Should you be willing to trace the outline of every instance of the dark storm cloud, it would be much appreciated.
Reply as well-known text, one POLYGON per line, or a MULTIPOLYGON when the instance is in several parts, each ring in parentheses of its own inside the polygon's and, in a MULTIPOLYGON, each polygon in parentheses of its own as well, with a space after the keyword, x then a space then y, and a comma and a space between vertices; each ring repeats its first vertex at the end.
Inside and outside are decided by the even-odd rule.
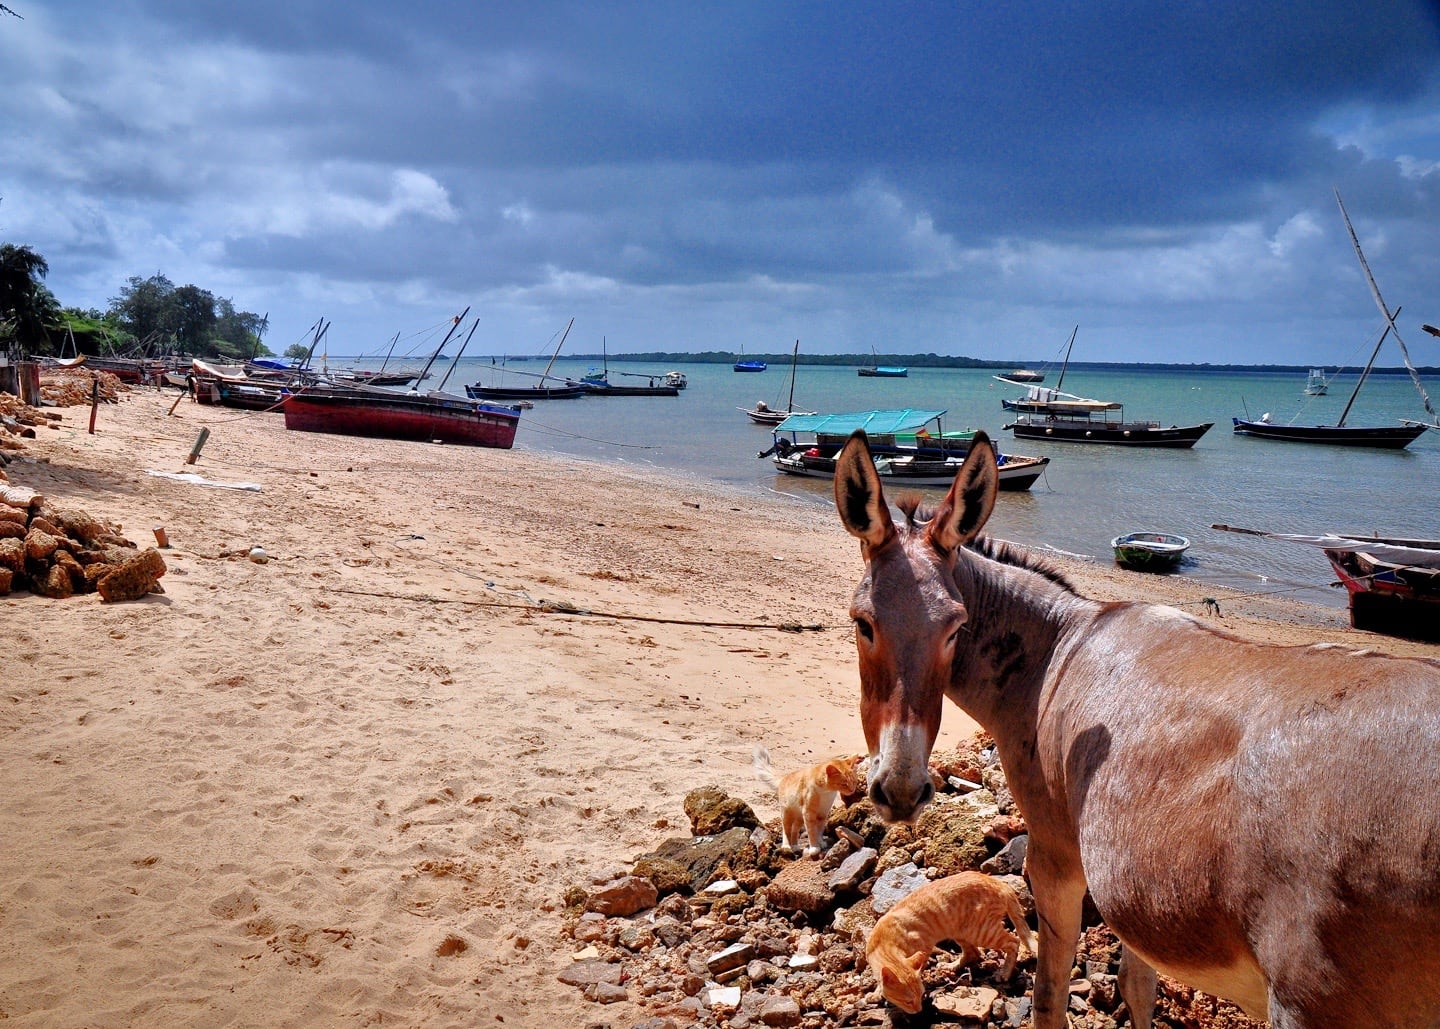
POLYGON ((911 318, 943 326, 959 346, 1046 323, 1067 306, 1150 335, 1144 323, 1222 316, 1254 324, 1311 299, 1355 324, 1369 316, 1330 193, 1338 184, 1397 293, 1433 285, 1440 205, 1440 24, 1433 4, 1215 4, 586 4, 315 3, 90 5, 76 0, 0 27, 0 54, 19 82, 0 108, 21 146, 1 170, 0 232, 37 241, 59 275, 124 278, 159 263, 182 280, 217 274, 262 294, 297 276, 349 303, 397 302, 398 282, 414 304, 477 292, 550 306, 582 281, 587 304, 633 304, 648 291, 723 292, 760 325, 811 314, 816 299, 884 322, 884 297, 904 297, 911 318), (991 310, 995 326, 964 322, 991 310))

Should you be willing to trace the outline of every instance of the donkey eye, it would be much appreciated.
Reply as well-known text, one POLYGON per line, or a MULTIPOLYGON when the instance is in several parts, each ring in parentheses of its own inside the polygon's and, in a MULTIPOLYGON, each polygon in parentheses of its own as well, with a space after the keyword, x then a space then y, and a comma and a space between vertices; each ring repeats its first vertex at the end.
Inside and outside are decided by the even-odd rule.
POLYGON ((857 630, 864 639, 868 642, 874 642, 874 632, 873 627, 865 618, 856 618, 855 623, 857 630))

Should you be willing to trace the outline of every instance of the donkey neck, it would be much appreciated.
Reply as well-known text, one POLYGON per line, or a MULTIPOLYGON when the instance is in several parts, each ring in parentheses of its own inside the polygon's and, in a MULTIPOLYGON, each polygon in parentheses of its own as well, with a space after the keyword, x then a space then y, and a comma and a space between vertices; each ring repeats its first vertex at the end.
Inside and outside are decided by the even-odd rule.
POLYGON ((948 695, 990 733, 1004 750, 1034 743, 1040 698, 1050 671, 1084 635, 1103 605, 1076 594, 1061 576, 1003 542, 983 541, 980 549, 959 549, 951 574, 969 615, 955 655, 948 695))

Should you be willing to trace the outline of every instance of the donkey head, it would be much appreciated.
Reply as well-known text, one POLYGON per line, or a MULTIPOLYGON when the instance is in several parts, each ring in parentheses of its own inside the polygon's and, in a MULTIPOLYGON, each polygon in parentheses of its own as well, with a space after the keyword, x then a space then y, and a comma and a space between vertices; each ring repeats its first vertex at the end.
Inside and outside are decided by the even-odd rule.
POLYGON ((992 512, 998 487, 998 468, 995 452, 984 432, 977 432, 966 460, 932 519, 919 525, 911 517, 898 529, 893 520, 863 431, 854 433, 838 459, 834 483, 836 503, 843 525, 860 540, 866 570, 849 610, 855 625, 861 683, 861 717, 870 755, 869 794, 880 816, 887 821, 912 821, 934 794, 927 762, 939 729, 944 695, 951 682, 957 640, 968 615, 951 573, 957 549, 975 538, 992 512))

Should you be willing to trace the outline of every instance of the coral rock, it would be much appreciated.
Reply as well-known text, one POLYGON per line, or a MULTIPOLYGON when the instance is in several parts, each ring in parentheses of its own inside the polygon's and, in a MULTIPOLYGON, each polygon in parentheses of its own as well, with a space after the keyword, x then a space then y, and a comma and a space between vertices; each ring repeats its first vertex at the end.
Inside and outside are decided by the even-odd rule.
POLYGON ((156 548, 149 548, 115 568, 111 573, 100 578, 97 582, 97 589, 105 603, 138 599, 151 591, 166 569, 163 559, 156 548))

